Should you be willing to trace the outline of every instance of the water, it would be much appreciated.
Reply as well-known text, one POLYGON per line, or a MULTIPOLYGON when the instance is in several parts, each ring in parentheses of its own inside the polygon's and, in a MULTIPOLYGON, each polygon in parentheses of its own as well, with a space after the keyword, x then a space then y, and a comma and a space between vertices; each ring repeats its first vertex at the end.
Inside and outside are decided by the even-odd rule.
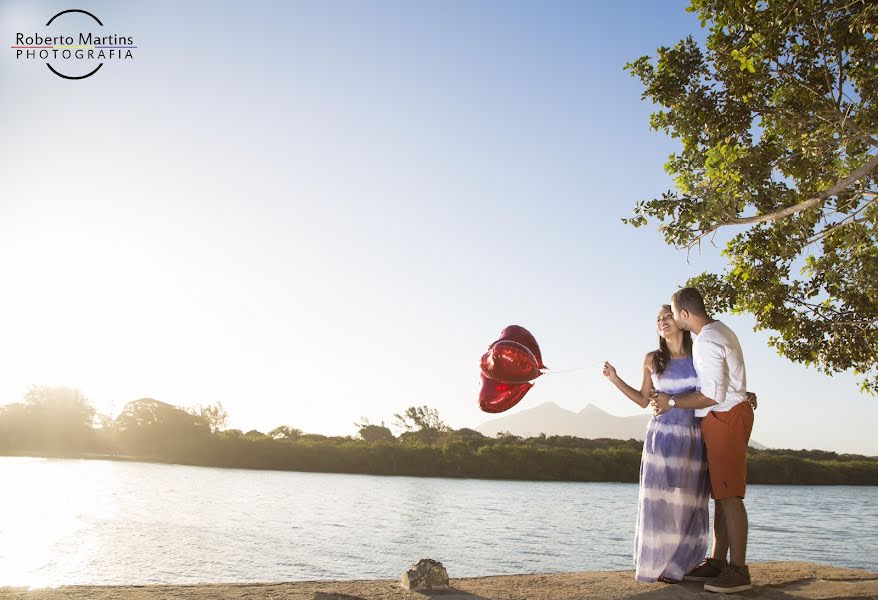
MULTIPOLYGON (((0 586, 53 586, 67 584, 122 584, 292 581, 297 580, 395 578, 419 558, 441 559, 452 577, 500 574, 632 568, 631 553, 638 487, 632 484, 518 482, 369 476, 215 469, 140 463, 0 457, 0 586)), ((749 560, 804 560, 878 571, 878 487, 751 486, 747 501, 751 524, 749 560)))

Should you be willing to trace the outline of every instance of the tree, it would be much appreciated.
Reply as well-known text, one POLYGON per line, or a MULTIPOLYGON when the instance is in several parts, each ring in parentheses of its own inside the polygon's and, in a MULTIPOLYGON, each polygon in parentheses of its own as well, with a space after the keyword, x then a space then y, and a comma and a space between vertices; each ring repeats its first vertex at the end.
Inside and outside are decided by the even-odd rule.
POLYGON ((438 411, 427 406, 408 407, 403 414, 395 414, 395 424, 406 431, 400 435, 400 440, 406 442, 414 441, 415 443, 430 444, 436 443, 449 429, 439 416, 438 411))
POLYGON ((214 433, 221 430, 227 426, 229 418, 228 414, 220 402, 204 406, 200 405, 189 411, 192 414, 200 417, 208 423, 211 432, 214 433))
POLYGON ((476 451, 479 447, 493 443, 492 439, 477 431, 469 428, 462 428, 453 431, 451 437, 462 442, 476 451))
POLYGON ((507 431, 501 431, 496 434, 495 438, 500 445, 519 445, 523 442, 523 438, 512 433, 507 431))
POLYGON ((62 419, 74 424, 78 427, 91 428, 96 417, 96 411, 89 401, 79 390, 62 386, 33 386, 24 396, 24 403, 31 412, 53 418, 62 419))
POLYGON ((303 430, 284 425, 275 428, 268 433, 269 436, 274 439, 283 439, 294 440, 300 438, 303 434, 303 430))
POLYGON ((245 435, 243 431, 239 429, 228 429, 214 432, 219 434, 222 438, 229 439, 241 439, 245 437, 245 435))
POLYGON ((360 422, 354 424, 358 431, 360 438, 368 442, 383 441, 392 442, 396 439, 390 429, 386 427, 383 421, 378 425, 371 424, 368 419, 362 418, 360 422))
POLYGON ((689 36, 671 48, 658 48, 656 60, 644 55, 625 67, 645 85, 644 97, 661 107, 651 115, 651 126, 681 141, 682 149, 669 157, 665 170, 674 177, 676 190, 637 204, 629 224, 639 227, 656 218, 667 243, 690 251, 722 229, 744 226, 724 247, 728 263, 723 273, 704 273, 688 282, 701 290, 715 312, 752 313, 758 329, 774 330, 770 343, 787 359, 815 366, 829 375, 851 369, 863 377, 862 390, 878 394, 878 133, 878 6, 871 0, 772 2, 764 0, 692 0, 689 12, 696 12, 709 32, 704 49, 689 36))
POLYGON ((448 431, 448 427, 444 423, 439 416, 438 411, 427 406, 422 406, 418 407, 410 407, 402 414, 395 414, 395 424, 407 431, 418 431, 428 429, 434 430, 440 432, 448 431))
POLYGON ((33 386, 24 396, 23 404, 28 416, 27 432, 31 445, 42 448, 80 450, 86 449, 93 445, 95 436, 93 427, 97 424, 97 413, 91 403, 79 390, 62 386, 33 386))
POLYGON ((28 448, 32 443, 33 433, 32 420, 26 406, 21 402, 0 406, 0 449, 9 450, 19 450, 28 448))
POLYGON ((194 446, 209 436, 210 426, 202 417, 194 415, 178 407, 150 398, 144 398, 127 403, 116 420, 116 429, 121 445, 127 449, 158 455, 168 451, 174 451, 185 446, 194 446))

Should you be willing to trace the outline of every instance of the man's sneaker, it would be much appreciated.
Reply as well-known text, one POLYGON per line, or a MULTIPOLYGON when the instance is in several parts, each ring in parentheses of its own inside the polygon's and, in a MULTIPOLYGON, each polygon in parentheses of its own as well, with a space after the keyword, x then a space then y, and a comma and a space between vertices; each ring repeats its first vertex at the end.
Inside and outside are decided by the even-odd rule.
POLYGON ((688 573, 684 574, 683 581, 690 581, 703 582, 710 581, 718 577, 727 563, 723 560, 711 558, 706 558, 703 562, 688 573))
POLYGON ((739 566, 729 563, 715 580, 705 584, 704 588, 706 591, 728 593, 733 593, 752 589, 748 566, 739 566))

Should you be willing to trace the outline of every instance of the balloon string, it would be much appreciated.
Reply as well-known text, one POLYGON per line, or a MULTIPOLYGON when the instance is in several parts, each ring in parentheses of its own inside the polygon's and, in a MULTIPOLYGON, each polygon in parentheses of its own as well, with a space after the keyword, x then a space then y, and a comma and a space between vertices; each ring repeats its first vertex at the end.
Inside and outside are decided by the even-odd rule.
POLYGON ((578 367, 576 368, 557 370, 555 369, 542 371, 544 375, 548 375, 560 373, 566 373, 580 371, 584 370, 588 367, 578 367))

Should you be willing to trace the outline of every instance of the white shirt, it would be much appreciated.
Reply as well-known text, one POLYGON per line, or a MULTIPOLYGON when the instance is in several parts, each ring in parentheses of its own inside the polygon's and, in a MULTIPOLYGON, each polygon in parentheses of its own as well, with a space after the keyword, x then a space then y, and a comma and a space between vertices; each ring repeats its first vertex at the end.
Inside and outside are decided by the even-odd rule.
POLYGON ((724 412, 728 411, 738 404, 746 400, 746 375, 742 350, 737 337, 731 329, 719 320, 704 326, 693 342, 693 362, 698 378, 698 388, 703 395, 716 401, 717 405, 695 410, 695 417, 705 417, 710 411, 724 412))

